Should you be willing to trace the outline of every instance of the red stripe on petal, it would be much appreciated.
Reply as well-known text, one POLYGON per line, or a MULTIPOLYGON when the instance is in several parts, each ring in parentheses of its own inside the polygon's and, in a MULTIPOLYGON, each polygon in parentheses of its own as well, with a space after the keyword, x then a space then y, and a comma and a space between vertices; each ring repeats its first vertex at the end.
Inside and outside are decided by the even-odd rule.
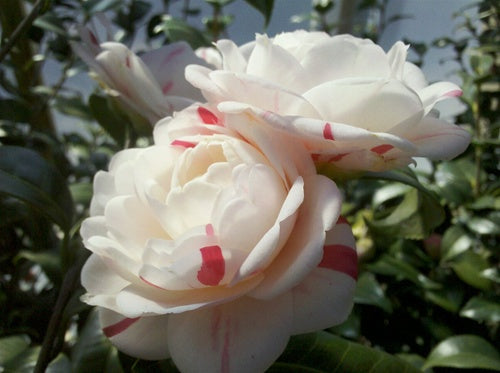
POLYGON ((326 123, 323 129, 323 137, 326 139, 331 140, 335 140, 335 139, 332 132, 331 125, 330 123, 326 123))
POLYGON ((89 36, 92 44, 97 45, 95 46, 99 46, 99 43, 97 38, 93 32, 89 30, 89 36))
POLYGON ((348 224, 348 223, 347 219, 343 216, 339 216, 339 217, 336 223, 337 225, 340 224, 348 224))
POLYGON ((221 249, 218 245, 214 245, 201 248, 200 250, 202 257, 202 264, 200 270, 198 271, 197 278, 199 281, 201 283, 208 286, 217 286, 223 278, 225 273, 225 261, 221 249))
POLYGON ((147 280, 142 276, 139 276, 142 281, 149 285, 159 289, 165 290, 165 289, 147 280))
POLYGON ((192 148, 196 146, 196 143, 180 140, 175 140, 171 142, 171 145, 177 146, 181 146, 185 148, 192 148))
POLYGON ((116 323, 103 328, 103 332, 106 336, 106 337, 110 338, 117 335, 121 333, 127 329, 133 324, 141 318, 139 317, 135 318, 126 318, 116 323))
POLYGON ((168 81, 167 83, 163 85, 162 89, 162 93, 165 95, 171 90, 173 86, 173 82, 172 81, 168 81))
POLYGON ((458 97, 462 96, 463 93, 462 90, 455 90, 448 92, 443 96, 447 97, 458 97))
POLYGON ((214 236, 214 229, 212 224, 207 224, 205 227, 205 229, 207 236, 214 236))
POLYGON ((200 106, 197 111, 203 123, 208 124, 212 124, 216 125, 219 122, 217 116, 207 109, 205 108, 200 106))
POLYGON ((375 153, 381 155, 385 153, 394 148, 392 145, 388 144, 384 144, 382 145, 381 145, 374 147, 371 149, 370 150, 375 153))
POLYGON ((166 57, 163 62, 163 65, 167 65, 169 63, 178 55, 182 54, 184 51, 184 47, 182 46, 180 46, 169 53, 166 57))
POLYGON ((230 341, 230 328, 231 326, 230 319, 226 319, 226 329, 224 338, 224 342, 221 359, 221 373, 229 373, 230 369, 230 357, 229 353, 230 341))
POLYGON ((339 161, 345 156, 350 153, 341 153, 343 154, 339 154, 332 157, 328 160, 330 162, 334 162, 339 161))
POLYGON ((326 268, 344 273, 356 280, 358 275, 357 257, 357 253, 353 248, 343 245, 338 244, 334 245, 326 245, 324 249, 322 261, 319 263, 318 267, 326 268))

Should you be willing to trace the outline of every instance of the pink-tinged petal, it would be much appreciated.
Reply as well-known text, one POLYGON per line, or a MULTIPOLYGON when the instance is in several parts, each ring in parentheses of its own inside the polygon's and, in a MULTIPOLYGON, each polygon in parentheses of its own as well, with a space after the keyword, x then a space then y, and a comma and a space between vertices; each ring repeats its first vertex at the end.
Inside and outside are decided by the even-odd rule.
POLYGON ((292 290, 294 302, 294 327, 293 334, 298 334, 310 332, 327 328, 342 323, 348 316, 352 307, 357 275, 357 257, 355 247, 355 240, 350 227, 345 219, 339 217, 336 225, 327 233, 322 261, 301 283, 292 290))
POLYGON ((173 361, 180 370, 184 372, 227 373, 263 372, 276 360, 285 348, 289 338, 292 320, 292 306, 290 293, 267 302, 244 297, 231 302, 216 306, 169 316, 168 335, 168 345, 173 361))
POLYGON ((197 145, 196 143, 182 140, 173 140, 170 145, 175 146, 179 146, 185 148, 192 148, 196 146, 197 145))
POLYGON ((456 84, 449 82, 439 82, 430 85, 418 91, 417 91, 422 101, 426 114, 433 108, 436 103, 444 99, 456 97, 460 96, 462 94, 462 90, 456 84))
POLYGON ((211 68, 221 69, 222 67, 222 59, 221 55, 217 49, 213 47, 200 47, 195 50, 195 54, 200 58, 206 62, 211 68))
POLYGON ((429 158, 435 160, 451 159, 464 152, 470 142, 471 136, 467 131, 456 125, 445 122, 445 121, 427 116, 416 126, 409 131, 405 136, 414 143, 418 150, 415 155, 429 158))
POLYGON ((296 93, 301 93, 306 91, 312 86, 309 72, 305 70, 295 58, 287 51, 281 47, 272 43, 272 41, 265 35, 257 35, 255 46, 249 58, 246 73, 253 76, 261 78, 280 86, 285 87, 289 90, 296 93))
POLYGON ((195 65, 188 65, 185 70, 185 77, 188 82, 195 87, 201 90, 204 97, 208 102, 213 103, 218 103, 224 99, 224 95, 221 90, 221 89, 210 77, 212 70, 203 66, 195 65))
POLYGON ((152 75, 158 83, 160 87, 165 87, 169 82, 173 87, 167 94, 189 98, 194 101, 200 101, 202 98, 201 92, 186 81, 184 75, 184 70, 187 65, 192 64, 205 65, 205 61, 197 57, 194 52, 188 44, 184 42, 176 42, 145 53, 140 56, 142 60, 151 72, 152 75))
POLYGON ((260 299, 270 299, 289 290, 300 283, 321 261, 323 254, 323 247, 325 240, 325 232, 331 229, 337 220, 340 213, 342 198, 334 182, 322 175, 315 175, 305 179, 305 198, 293 230, 286 244, 270 266, 264 271, 265 279, 250 295, 260 299))
POLYGON ((170 357, 167 344, 168 319, 168 315, 131 318, 127 318, 117 313, 103 308, 99 308, 99 317, 103 332, 118 349, 123 352, 134 357, 149 360, 158 360, 170 357))
POLYGON ((320 114, 322 119, 332 122, 343 123, 368 130, 372 132, 387 132, 400 123, 412 119, 414 124, 422 117, 423 109, 422 104, 418 95, 399 81, 382 79, 376 80, 371 79, 365 80, 357 78, 326 82, 314 87, 303 95, 316 109, 320 114))
POLYGON ((292 290, 293 298, 293 305, 294 317, 292 334, 299 334, 313 332, 337 325, 345 321, 350 313, 353 306, 353 299, 356 286, 356 281, 351 277, 344 273, 329 269, 323 268, 316 268, 297 286, 292 290))
POLYGON ((247 66, 247 62, 245 58, 241 53, 241 52, 236 44, 230 40, 224 39, 225 40, 220 40, 215 43, 216 48, 217 48, 222 56, 222 69, 231 71, 236 72, 245 72, 247 66))
POLYGON ((332 132, 331 124, 330 123, 326 123, 323 129, 323 137, 328 140, 335 140, 334 136, 332 132))

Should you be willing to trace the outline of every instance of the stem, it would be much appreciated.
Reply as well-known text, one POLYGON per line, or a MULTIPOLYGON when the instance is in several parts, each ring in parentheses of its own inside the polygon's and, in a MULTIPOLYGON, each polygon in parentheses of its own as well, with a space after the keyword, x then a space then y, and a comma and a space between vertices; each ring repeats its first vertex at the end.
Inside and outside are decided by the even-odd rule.
POLYGON ((62 283, 62 285, 51 316, 36 365, 33 373, 43 373, 52 359, 59 351, 55 351, 55 344, 58 335, 61 331, 61 324, 65 322, 63 315, 64 310, 75 289, 79 282, 80 271, 85 258, 83 258, 77 262, 67 271, 62 283))
MULTIPOLYGON (((5 57, 13 47, 18 40, 28 29, 37 17, 38 16, 44 0, 37 0, 30 13, 17 27, 11 35, 9 36, 7 41, 0 51, 0 64, 5 57)), ((3 9, 12 5, 7 4, 3 4, 2 7, 3 9)))

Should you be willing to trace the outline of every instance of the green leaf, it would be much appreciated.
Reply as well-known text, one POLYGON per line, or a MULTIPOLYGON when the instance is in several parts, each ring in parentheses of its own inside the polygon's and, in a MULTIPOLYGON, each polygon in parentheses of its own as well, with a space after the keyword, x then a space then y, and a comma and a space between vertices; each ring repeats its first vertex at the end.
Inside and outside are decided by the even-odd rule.
POLYGON ((489 234, 494 235, 500 234, 500 225, 495 221, 489 218, 485 218, 476 216, 474 216, 466 220, 467 227, 472 231, 476 233, 481 235, 485 235, 489 234))
POLYGON ((389 300, 385 295, 384 291, 373 274, 368 272, 363 272, 359 278, 357 284, 356 290, 354 298, 355 303, 373 305, 378 307, 389 313, 393 311, 391 302, 389 300))
POLYGON ((489 322, 496 323, 500 322, 500 303, 499 299, 487 299, 483 297, 472 297, 467 303, 461 310, 460 315, 461 316, 473 319, 479 321, 484 321, 489 322))
POLYGON ((430 353, 422 369, 434 367, 446 367, 476 369, 487 369, 500 371, 500 355, 494 347, 484 339, 474 335, 457 335, 449 338, 439 343, 430 353))
POLYGON ((489 290, 492 284, 490 280, 481 275, 481 272, 489 267, 489 264, 487 260, 478 254, 471 251, 468 251, 453 260, 451 266, 459 278, 466 283, 481 290, 489 290))
POLYGON ((45 371, 45 373, 64 373, 71 372, 71 363, 67 356, 61 353, 50 363, 45 371))
POLYGON ((35 152, 21 147, 13 146, 0 146, 0 192, 22 200, 40 211, 61 227, 65 231, 69 230, 73 218, 74 210, 73 202, 65 181, 58 170, 35 152))
POLYGON ((359 372, 382 373, 407 373, 420 372, 416 368, 402 360, 379 350, 348 341, 326 332, 318 332, 292 337, 286 349, 277 362, 272 365, 267 373, 286 372, 325 372, 332 373, 336 372, 349 373, 359 372))
POLYGON ((56 283, 60 283, 62 279, 61 266, 60 258, 58 254, 53 252, 34 252, 26 250, 21 250, 15 259, 24 258, 40 265, 44 272, 49 277, 52 282, 56 283))
POLYGON ((94 118, 105 131, 115 140, 118 145, 122 146, 125 142, 127 131, 127 121, 113 110, 111 106, 111 103, 107 97, 101 96, 93 93, 89 98, 89 108, 94 118))
POLYGON ((410 189, 404 196, 403 200, 395 207, 392 210, 388 209, 389 213, 388 215, 378 213, 374 215, 374 219, 366 222, 373 232, 388 237, 398 237, 412 239, 423 239, 429 236, 432 231, 444 221, 444 213, 442 207, 432 198, 426 194, 422 193, 415 189, 410 189))
POLYGON ((25 349, 14 357, 14 358, 5 363, 2 367, 4 372, 9 373, 32 373, 36 364, 40 349, 40 346, 36 346, 25 349))
POLYGON ((264 16, 265 20, 265 28, 268 25, 272 15, 274 4, 274 0, 245 0, 247 3, 259 11, 264 16))
POLYGON ((97 13, 104 12, 111 9, 116 8, 117 8, 123 5, 122 0, 89 0, 82 3, 82 8, 87 11, 90 15, 97 13))
POLYGON ((47 13, 37 18, 33 23, 33 25, 47 31, 50 31, 62 36, 67 36, 67 31, 64 27, 62 22, 57 16, 52 13, 47 13))
POLYGON ((5 337, 0 339, 0 367, 3 366, 27 349, 29 347, 30 341, 29 337, 26 335, 12 335, 14 336, 5 337))
POLYGON ((425 291, 425 298, 430 301, 448 311, 455 313, 459 310, 464 298, 464 291, 460 287, 456 286, 448 286, 444 285, 442 289, 428 290, 425 291))
POLYGON ((55 98, 54 107, 61 113, 70 116, 76 117, 85 120, 89 121, 93 120, 93 116, 89 112, 88 107, 82 102, 81 98, 77 96, 71 97, 58 96, 55 98))
POLYGON ((73 199, 77 204, 81 204, 85 206, 89 206, 93 193, 93 187, 91 183, 85 182, 75 183, 70 185, 69 188, 73 199))
POLYGON ((154 28, 154 32, 157 33, 162 32, 166 35, 170 42, 181 41, 186 41, 194 49, 204 46, 210 45, 210 42, 201 31, 180 19, 173 18, 169 16, 164 16, 163 21, 154 28))
POLYGON ((398 258, 385 254, 378 260, 371 264, 367 265, 367 268, 371 271, 379 274, 398 277, 406 279, 425 289, 440 289, 441 285, 431 280, 427 277, 419 272, 418 270, 408 263, 398 258))
POLYGON ((443 162, 438 165, 435 175, 435 180, 441 197, 454 205, 460 205, 464 203, 472 197, 472 186, 462 168, 460 165, 455 162, 443 162))
POLYGON ((443 253, 442 256, 442 260, 449 260, 461 254, 466 251, 471 247, 473 243, 473 239, 466 233, 464 229, 457 225, 454 225, 447 229, 443 236, 441 245, 443 253))
POLYGON ((107 364, 111 352, 114 348, 103 334, 99 323, 97 310, 94 309, 89 315, 87 320, 79 335, 77 341, 72 350, 71 356, 72 368, 72 372, 76 373, 95 372, 103 372, 104 368, 107 364))

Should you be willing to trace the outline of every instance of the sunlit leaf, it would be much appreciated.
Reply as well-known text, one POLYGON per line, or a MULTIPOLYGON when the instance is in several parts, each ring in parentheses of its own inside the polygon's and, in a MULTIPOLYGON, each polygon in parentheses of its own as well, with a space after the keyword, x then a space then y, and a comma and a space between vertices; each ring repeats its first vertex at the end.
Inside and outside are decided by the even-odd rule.
POLYGON ((25 335, 12 335, 14 336, 5 337, 0 339, 0 366, 3 366, 27 349, 29 347, 30 341, 29 337, 25 335))
POLYGON ((442 260, 448 260, 466 251, 471 247, 473 243, 473 239, 466 233, 464 229, 457 225, 454 225, 447 229, 443 236, 441 245, 442 249, 442 260))
POLYGON ((496 349, 488 342, 482 338, 474 335, 459 335, 448 338, 437 345, 430 353, 423 367, 425 369, 433 367, 443 367, 487 369, 500 371, 500 355, 496 349))
POLYGON ((453 260, 451 266, 459 278, 466 283, 481 290, 488 290, 491 286, 491 281, 479 274, 484 270, 490 266, 487 260, 478 254, 471 251, 468 251, 453 260))
POLYGON ((460 312, 461 316, 473 319, 479 321, 485 321, 495 323, 500 322, 500 299, 487 299, 483 297, 473 297, 465 305, 460 312))
POLYGON ((393 312, 391 303, 384 293, 384 291, 373 274, 368 272, 363 272, 358 279, 355 295, 354 299, 355 303, 373 305, 378 307, 384 310, 389 313, 393 312))
POLYGON ((285 351, 275 364, 268 370, 269 373, 284 372, 331 372, 354 373, 360 372, 383 373, 407 373, 420 372, 416 368, 402 360, 385 352, 345 340, 328 332, 319 332, 292 337, 285 351))

